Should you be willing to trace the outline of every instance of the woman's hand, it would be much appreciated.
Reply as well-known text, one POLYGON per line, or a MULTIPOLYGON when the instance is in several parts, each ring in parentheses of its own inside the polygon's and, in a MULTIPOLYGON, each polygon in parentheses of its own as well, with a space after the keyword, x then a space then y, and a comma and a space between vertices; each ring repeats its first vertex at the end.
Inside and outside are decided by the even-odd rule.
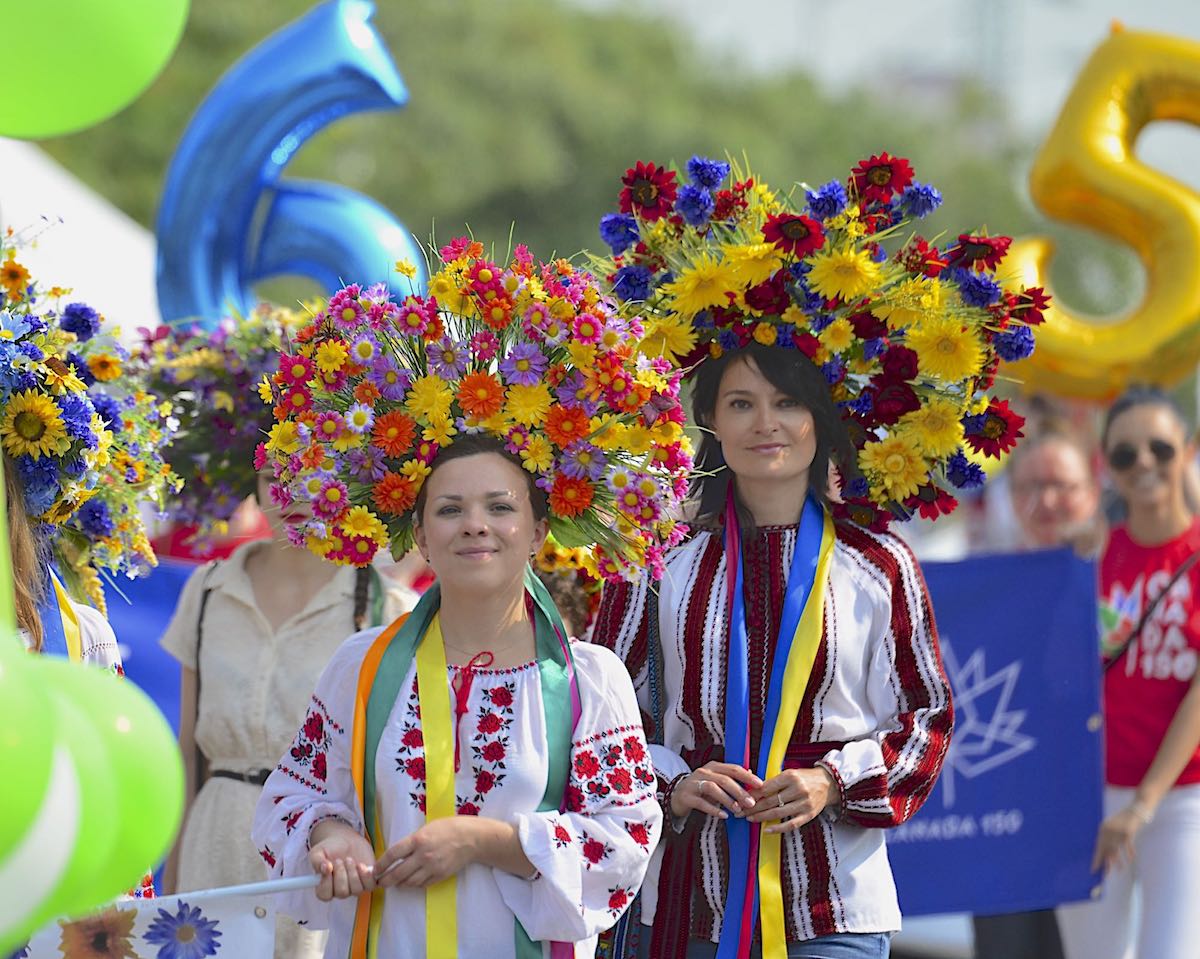
POLYGON ((1102 867, 1106 873, 1115 868, 1131 864, 1134 854, 1134 841, 1137 835, 1150 819, 1150 814, 1136 801, 1124 809, 1106 818, 1101 824, 1096 844, 1092 865, 1093 872, 1102 867))
POLYGON ((740 817, 755 806, 755 800, 749 791, 762 787, 762 780, 752 772, 739 765, 712 761, 694 771, 684 779, 677 783, 671 794, 671 812, 677 818, 683 818, 694 810, 716 818, 726 819, 730 813, 740 817))
POLYGON ((838 798, 838 788, 831 774, 820 766, 810 769, 786 769, 752 792, 757 802, 754 811, 746 815, 749 822, 774 823, 764 828, 766 832, 784 833, 798 829, 818 816, 824 809, 838 798))
POLYGON ((309 863, 320 878, 316 891, 318 899, 325 901, 355 897, 376 888, 371 866, 375 856, 370 842, 348 825, 336 820, 327 820, 317 824, 310 835, 309 863))
POLYGON ((374 877, 377 885, 385 887, 393 886, 422 887, 430 886, 457 874, 472 862, 479 861, 482 833, 488 824, 473 816, 455 816, 433 820, 390 846, 374 865, 374 877))

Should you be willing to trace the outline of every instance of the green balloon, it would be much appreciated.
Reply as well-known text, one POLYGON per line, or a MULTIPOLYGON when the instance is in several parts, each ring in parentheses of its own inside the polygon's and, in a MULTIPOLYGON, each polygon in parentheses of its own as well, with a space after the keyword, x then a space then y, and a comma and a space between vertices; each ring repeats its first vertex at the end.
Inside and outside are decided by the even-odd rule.
POLYGON ((110 117, 137 98, 166 65, 184 30, 188 0, 0 0, 0 22, 5 25, 3 94, 0 98, 0 135, 26 139, 46 138, 80 130, 110 117))
POLYGON ((91 714, 110 677, 100 671, 61 659, 48 657, 31 662, 38 681, 46 684, 59 733, 53 752, 57 764, 50 787, 42 797, 44 819, 49 808, 57 822, 56 836, 43 843, 42 857, 46 870, 63 869, 60 881, 29 913, 35 929, 62 915, 81 914, 126 892, 135 884, 112 864, 122 856, 115 828, 118 787, 110 768, 110 747, 91 714))
POLYGON ((164 716, 149 697, 131 682, 108 675, 100 675, 104 685, 89 711, 93 723, 106 741, 108 761, 117 789, 113 826, 121 861, 121 875, 129 888, 149 869, 158 865, 165 857, 180 825, 184 795, 184 770, 176 738, 164 716))

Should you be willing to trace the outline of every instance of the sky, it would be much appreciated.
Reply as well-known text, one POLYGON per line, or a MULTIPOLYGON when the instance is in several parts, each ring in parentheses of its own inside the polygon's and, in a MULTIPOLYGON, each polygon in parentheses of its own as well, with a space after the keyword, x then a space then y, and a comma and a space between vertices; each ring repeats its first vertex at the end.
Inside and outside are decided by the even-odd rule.
MULTIPOLYGON (((1196 0, 919 0, 905 4, 887 0, 655 0, 573 0, 580 5, 592 7, 622 6, 661 15, 689 30, 713 58, 713 70, 733 61, 741 68, 768 71, 801 65, 831 91, 877 86, 881 96, 904 99, 919 108, 935 109, 964 77, 977 77, 1006 105, 1013 122, 1035 142, 1040 142, 1050 129, 1075 78, 1093 50, 1106 38, 1114 19, 1130 30, 1164 33, 1193 40, 1198 44, 1197 70, 1200 74, 1200 2, 1196 0)), ((1170 122, 1151 125, 1138 141, 1137 153, 1143 160, 1200 190, 1200 131, 1170 122)))

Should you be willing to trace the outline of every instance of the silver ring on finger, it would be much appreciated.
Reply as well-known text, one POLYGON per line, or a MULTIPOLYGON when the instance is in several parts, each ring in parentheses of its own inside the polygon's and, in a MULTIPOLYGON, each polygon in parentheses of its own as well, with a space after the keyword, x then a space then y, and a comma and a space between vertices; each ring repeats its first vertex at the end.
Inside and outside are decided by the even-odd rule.
POLYGON ((781 808, 785 805, 785 801, 781 793, 777 795, 778 806, 781 808))

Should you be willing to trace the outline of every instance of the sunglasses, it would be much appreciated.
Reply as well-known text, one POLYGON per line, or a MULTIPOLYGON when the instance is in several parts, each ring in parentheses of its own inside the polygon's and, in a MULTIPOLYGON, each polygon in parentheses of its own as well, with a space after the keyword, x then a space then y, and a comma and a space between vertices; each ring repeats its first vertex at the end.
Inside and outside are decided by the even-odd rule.
MULTIPOLYGON (((1107 460, 1112 469, 1119 471, 1125 471, 1131 468, 1138 460, 1139 448, 1127 443, 1121 443, 1114 446, 1107 454, 1107 460)), ((1148 447, 1153 457, 1158 464, 1166 464, 1174 458, 1177 452, 1176 447, 1170 443, 1161 439, 1153 438, 1148 441, 1148 447)))

